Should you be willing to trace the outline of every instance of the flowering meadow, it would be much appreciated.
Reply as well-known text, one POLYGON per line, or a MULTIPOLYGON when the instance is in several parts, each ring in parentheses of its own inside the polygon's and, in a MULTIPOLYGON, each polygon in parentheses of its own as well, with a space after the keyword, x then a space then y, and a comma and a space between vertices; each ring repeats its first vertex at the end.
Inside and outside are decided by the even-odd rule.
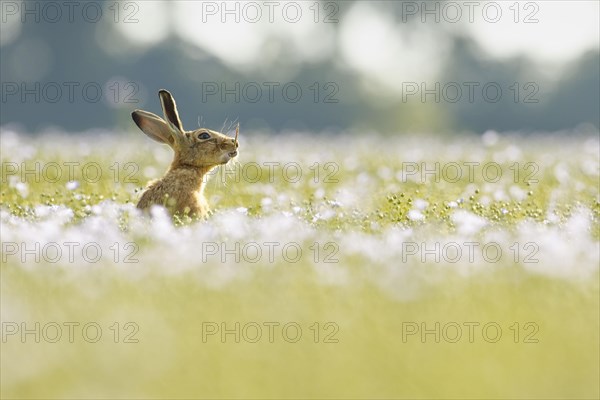
POLYGON ((49 131, 36 137, 6 127, 0 129, 2 172, 0 207, 1 241, 2 398, 599 398, 600 135, 596 132, 572 131, 546 135, 486 132, 482 135, 407 135, 287 133, 276 136, 241 131, 239 159, 214 171, 204 187, 212 212, 206 221, 170 216, 160 206, 143 215, 134 206, 147 182, 160 177, 171 162, 171 150, 135 132, 92 131, 76 134, 49 131))

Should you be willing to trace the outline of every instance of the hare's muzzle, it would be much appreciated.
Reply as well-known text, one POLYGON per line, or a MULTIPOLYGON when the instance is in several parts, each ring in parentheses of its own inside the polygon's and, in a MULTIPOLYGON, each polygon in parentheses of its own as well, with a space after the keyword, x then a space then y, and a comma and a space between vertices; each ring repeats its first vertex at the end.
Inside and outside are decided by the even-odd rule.
MULTIPOLYGON (((237 135, 236 133, 236 137, 233 141, 233 145, 234 143, 235 149, 237 149, 239 146, 239 144, 237 140, 237 135)), ((233 151, 228 153, 231 157, 233 157, 237 156, 238 153, 237 150, 236 150, 233 151)))

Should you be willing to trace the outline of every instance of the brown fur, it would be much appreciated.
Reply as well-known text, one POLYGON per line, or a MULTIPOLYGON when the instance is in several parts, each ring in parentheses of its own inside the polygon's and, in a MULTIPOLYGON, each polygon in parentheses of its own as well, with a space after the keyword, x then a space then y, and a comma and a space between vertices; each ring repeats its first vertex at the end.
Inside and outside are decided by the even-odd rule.
POLYGON ((186 214, 194 217, 205 217, 209 211, 208 203, 204 197, 203 192, 206 175, 217 166, 224 164, 237 155, 238 142, 236 130, 236 138, 231 138, 220 133, 205 128, 201 128, 193 131, 184 131, 181 124, 174 99, 167 90, 161 90, 159 93, 166 121, 151 113, 141 110, 137 110, 132 113, 133 120, 145 134, 154 140, 167 144, 174 149, 174 159, 166 174, 160 179, 151 183, 136 206, 140 209, 146 210, 155 204, 164 206, 172 213, 186 214))

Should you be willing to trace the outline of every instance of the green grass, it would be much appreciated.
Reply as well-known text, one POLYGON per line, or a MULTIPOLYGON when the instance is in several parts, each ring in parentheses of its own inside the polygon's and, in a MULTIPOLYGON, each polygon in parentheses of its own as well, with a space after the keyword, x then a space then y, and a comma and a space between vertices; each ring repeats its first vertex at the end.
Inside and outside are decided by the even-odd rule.
POLYGON ((3 245, 74 241, 99 243, 105 255, 99 262, 68 261, 65 256, 56 263, 8 254, 3 246, 2 279, 2 398, 491 398, 600 398, 600 329, 598 152, 598 137, 500 138, 497 144, 486 144, 475 137, 334 138, 310 136, 270 138, 248 136, 242 143, 239 169, 254 162, 261 165, 262 177, 258 180, 230 175, 226 185, 210 180, 206 192, 215 213, 206 221, 170 220, 157 216, 152 220, 138 216, 131 205, 148 179, 157 177, 169 162, 169 152, 136 136, 95 138, 93 149, 85 136, 73 141, 65 136, 38 139, 31 153, 21 150, 27 138, 3 133, 1 205, 3 245), (56 182, 27 180, 26 197, 19 180, 7 175, 6 163, 95 161, 103 168, 102 180, 88 183, 76 169, 77 188, 69 191, 65 175, 56 182), (402 179, 409 162, 456 163, 498 161, 504 176, 494 183, 477 174, 472 180, 402 179), (271 242, 298 243, 304 253, 297 262, 289 263, 278 249, 273 260, 220 259, 221 254, 203 259, 203 242, 232 246, 271 242), (405 243, 429 246, 478 241, 474 260, 455 263, 406 255, 405 243), (6 333, 16 322, 32 329, 35 323, 62 325, 63 337, 55 343, 6 333), (136 164, 135 182, 125 182, 123 167, 117 181, 109 168, 115 162, 136 164), (490 242, 498 243, 504 253, 496 263, 486 260, 478 249, 490 242), (92 321, 102 328, 102 337, 94 344, 85 340, 80 327, 92 321), (297 183, 282 178, 284 162, 296 162, 304 175, 297 183), (239 322, 241 338, 207 334, 213 323, 233 329, 239 322), (299 324, 303 335, 293 343, 293 327, 285 338, 280 328, 289 323, 299 324), (137 243, 136 263, 125 263, 126 243, 137 243), (435 334, 408 334, 411 327, 432 329, 439 323, 439 343, 435 334), (531 183, 523 179, 528 161, 539 167, 531 183), (535 263, 527 262, 528 242, 536 246, 535 263), (77 322, 72 344, 64 323, 77 322), (334 163, 337 170, 327 181, 325 163, 334 163), (110 246, 115 242, 121 249, 116 264, 110 246), (252 344, 256 324, 262 328, 262 338, 252 344), (271 343, 266 323, 277 323, 271 343), (264 162, 281 162, 271 172, 264 162), (519 180, 514 176, 514 163, 519 162, 519 180), (495 340, 495 326, 501 327, 502 335, 495 340), (454 341, 456 325, 463 335, 454 341), (310 166, 318 163, 319 179, 310 166), (120 332, 115 344, 116 321, 120 332))

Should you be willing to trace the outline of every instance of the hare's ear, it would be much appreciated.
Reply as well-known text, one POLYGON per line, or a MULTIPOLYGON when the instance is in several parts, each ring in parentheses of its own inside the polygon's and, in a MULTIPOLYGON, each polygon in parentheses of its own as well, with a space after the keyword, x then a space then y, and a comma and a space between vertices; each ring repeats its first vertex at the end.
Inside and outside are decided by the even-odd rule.
POLYGON ((174 138, 171 130, 166 121, 153 113, 142 110, 137 110, 132 113, 132 117, 137 126, 149 137, 154 140, 161 143, 167 144, 173 148, 175 144, 175 138, 174 138))
POLYGON ((159 96, 163 110, 164 115, 166 120, 176 127, 180 132, 184 132, 182 124, 180 120, 176 104, 174 99, 172 95, 167 90, 161 89, 159 92, 159 96))

